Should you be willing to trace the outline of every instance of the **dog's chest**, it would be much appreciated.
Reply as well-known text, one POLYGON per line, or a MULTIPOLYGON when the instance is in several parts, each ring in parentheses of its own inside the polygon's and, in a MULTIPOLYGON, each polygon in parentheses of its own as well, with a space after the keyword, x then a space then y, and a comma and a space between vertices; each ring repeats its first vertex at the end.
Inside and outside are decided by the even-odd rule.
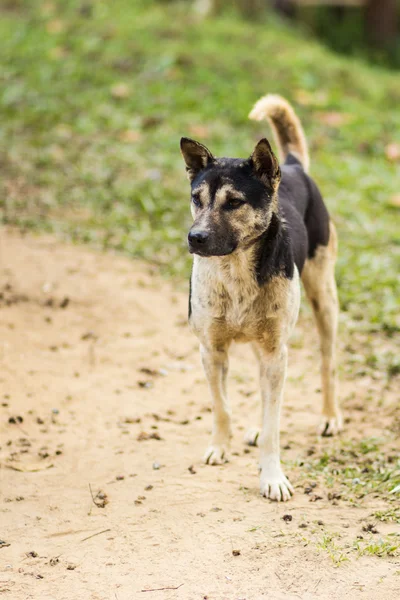
POLYGON ((192 324, 197 333, 201 335, 205 331, 211 328, 217 335, 226 336, 239 341, 249 341, 263 335, 266 330, 271 328, 271 322, 284 315, 287 296, 284 283, 279 282, 261 290, 248 263, 239 260, 216 265, 213 261, 199 261, 195 260, 192 277, 192 324))
POLYGON ((251 283, 238 278, 238 279, 215 280, 214 284, 210 290, 208 308, 211 316, 224 320, 227 326, 231 329, 243 331, 253 319, 254 306, 259 294, 259 290, 254 288, 251 283))

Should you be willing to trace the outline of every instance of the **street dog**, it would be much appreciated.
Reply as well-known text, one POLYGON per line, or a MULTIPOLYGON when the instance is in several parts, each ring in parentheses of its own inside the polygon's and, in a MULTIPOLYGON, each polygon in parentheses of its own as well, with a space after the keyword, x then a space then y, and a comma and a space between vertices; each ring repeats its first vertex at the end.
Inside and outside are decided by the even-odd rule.
POLYGON ((298 317, 300 301, 300 276, 313 310, 320 338, 323 404, 320 435, 333 435, 341 430, 342 420, 337 399, 335 353, 338 312, 338 302, 334 271, 337 249, 336 231, 317 187, 308 174, 309 156, 306 139, 300 122, 291 105, 280 96, 267 95, 256 103, 249 116, 255 121, 268 120, 273 131, 281 160, 281 167, 266 138, 260 140, 248 159, 214 157, 203 144, 188 138, 181 138, 181 149, 191 187, 191 210, 194 221, 188 235, 189 250, 194 256, 190 285, 189 323, 200 342, 201 358, 211 394, 213 407, 213 425, 211 443, 203 458, 208 465, 222 464, 227 460, 231 435, 231 411, 227 396, 228 350, 232 341, 252 343, 259 364, 262 405, 262 430, 250 430, 246 437, 246 443, 260 447, 260 493, 271 500, 288 501, 294 490, 281 468, 279 436, 281 407, 287 364, 287 343, 298 317))

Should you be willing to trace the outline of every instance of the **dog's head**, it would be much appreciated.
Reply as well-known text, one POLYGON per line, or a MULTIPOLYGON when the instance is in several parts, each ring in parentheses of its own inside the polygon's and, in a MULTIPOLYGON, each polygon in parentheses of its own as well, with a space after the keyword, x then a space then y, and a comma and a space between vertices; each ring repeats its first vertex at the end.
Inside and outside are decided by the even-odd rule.
POLYGON ((189 251, 205 257, 229 255, 237 249, 249 247, 268 228, 273 212, 277 210, 277 192, 280 180, 280 171, 277 159, 274 154, 268 141, 264 138, 257 144, 249 159, 215 158, 205 146, 189 138, 181 138, 181 149, 191 186, 191 209, 194 221, 188 235, 189 251))

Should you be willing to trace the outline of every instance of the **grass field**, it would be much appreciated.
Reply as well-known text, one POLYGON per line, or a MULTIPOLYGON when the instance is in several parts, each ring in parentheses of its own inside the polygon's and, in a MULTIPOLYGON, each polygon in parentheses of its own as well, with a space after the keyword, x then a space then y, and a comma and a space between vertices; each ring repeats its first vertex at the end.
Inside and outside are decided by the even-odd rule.
MULTIPOLYGON (((266 126, 249 122, 246 117, 254 101, 267 91, 283 94, 294 103, 304 124, 311 147, 311 171, 322 190, 340 233, 340 256, 337 270, 342 308, 347 313, 346 328, 369 331, 383 330, 389 335, 399 329, 398 279, 400 250, 399 211, 400 78, 396 72, 387 72, 338 56, 273 18, 257 23, 245 22, 233 13, 205 20, 195 14, 191 3, 159 3, 148 0, 116 0, 104 2, 18 0, 3 3, 0 12, 0 53, 3 65, 0 91, 2 191, 0 201, 3 221, 29 228, 51 230, 71 239, 117 249, 159 263, 166 273, 187 277, 190 265, 185 240, 189 222, 188 187, 179 151, 179 138, 183 135, 194 136, 209 146, 216 155, 247 156, 258 138, 268 133, 266 126)), ((395 370, 399 367, 392 357, 389 367, 395 370)))

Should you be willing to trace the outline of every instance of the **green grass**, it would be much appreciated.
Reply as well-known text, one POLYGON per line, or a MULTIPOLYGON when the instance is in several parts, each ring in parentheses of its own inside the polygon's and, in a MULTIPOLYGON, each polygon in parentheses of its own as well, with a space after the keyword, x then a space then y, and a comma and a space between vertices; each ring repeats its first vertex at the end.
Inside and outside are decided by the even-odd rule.
MULTIPOLYGON (((389 432, 387 437, 377 438, 366 438, 359 441, 339 438, 331 440, 329 445, 321 448, 311 456, 297 461, 302 470, 300 476, 304 478, 304 485, 309 486, 311 480, 318 484, 314 491, 331 500, 348 503, 354 506, 361 506, 365 502, 377 497, 389 503, 398 503, 398 494, 391 493, 400 483, 400 460, 397 450, 391 446, 393 442, 393 433, 389 432)), ((397 509, 388 506, 387 509, 375 513, 376 517, 382 520, 397 522, 400 516, 397 509)))
POLYGON ((377 511, 372 515, 380 521, 385 522, 391 522, 395 523, 400 524, 400 507, 395 507, 390 509, 379 511, 377 511))
POLYGON ((319 542, 317 542, 317 549, 325 551, 328 554, 335 566, 339 566, 350 559, 344 554, 343 549, 339 547, 335 540, 335 535, 328 532, 323 534, 323 535, 319 542))
POLYGON ((373 556, 379 558, 385 558, 398 557, 400 553, 400 544, 398 532, 388 534, 383 536, 372 534, 364 534, 351 541, 342 533, 325 530, 321 535, 320 531, 310 531, 307 535, 297 533, 297 536, 304 545, 310 545, 315 547, 318 551, 326 553, 336 567, 340 567, 354 557, 359 558, 363 556, 373 556))
POLYGON ((385 537, 387 538, 375 540, 370 539, 366 542, 355 542, 354 548, 358 551, 358 555, 361 556, 367 555, 381 557, 397 557, 400 553, 400 542, 396 533, 385 537))
POLYGON ((375 556, 379 558, 398 557, 400 552, 400 543, 397 534, 390 534, 386 536, 375 539, 375 537, 368 536, 367 539, 359 540, 355 540, 351 548, 347 544, 344 546, 338 544, 335 538, 340 538, 340 535, 327 532, 316 543, 317 549, 326 552, 334 564, 337 567, 348 561, 352 553, 356 552, 358 557, 365 556, 375 556))
POLYGON ((114 0, 110 2, 15 0, 0 7, 0 53, 2 60, 0 99, 2 187, 0 202, 3 222, 55 232, 70 239, 118 249, 159 263, 165 272, 187 277, 190 266, 185 240, 189 223, 188 186, 179 152, 179 139, 183 134, 195 137, 208 145, 216 155, 249 156, 255 141, 269 131, 266 126, 247 121, 247 115, 254 101, 267 92, 282 93, 296 105, 310 141, 312 172, 322 190, 339 231, 340 253, 337 271, 342 309, 348 313, 347 328, 393 332, 400 327, 398 310, 399 234, 399 209, 391 207, 390 199, 399 192, 399 165, 388 161, 384 153, 387 143, 400 143, 400 80, 398 75, 338 56, 273 18, 250 24, 232 13, 202 21, 193 11, 190 3, 157 3, 150 0, 114 0), (342 123, 331 124, 337 112, 342 123))

